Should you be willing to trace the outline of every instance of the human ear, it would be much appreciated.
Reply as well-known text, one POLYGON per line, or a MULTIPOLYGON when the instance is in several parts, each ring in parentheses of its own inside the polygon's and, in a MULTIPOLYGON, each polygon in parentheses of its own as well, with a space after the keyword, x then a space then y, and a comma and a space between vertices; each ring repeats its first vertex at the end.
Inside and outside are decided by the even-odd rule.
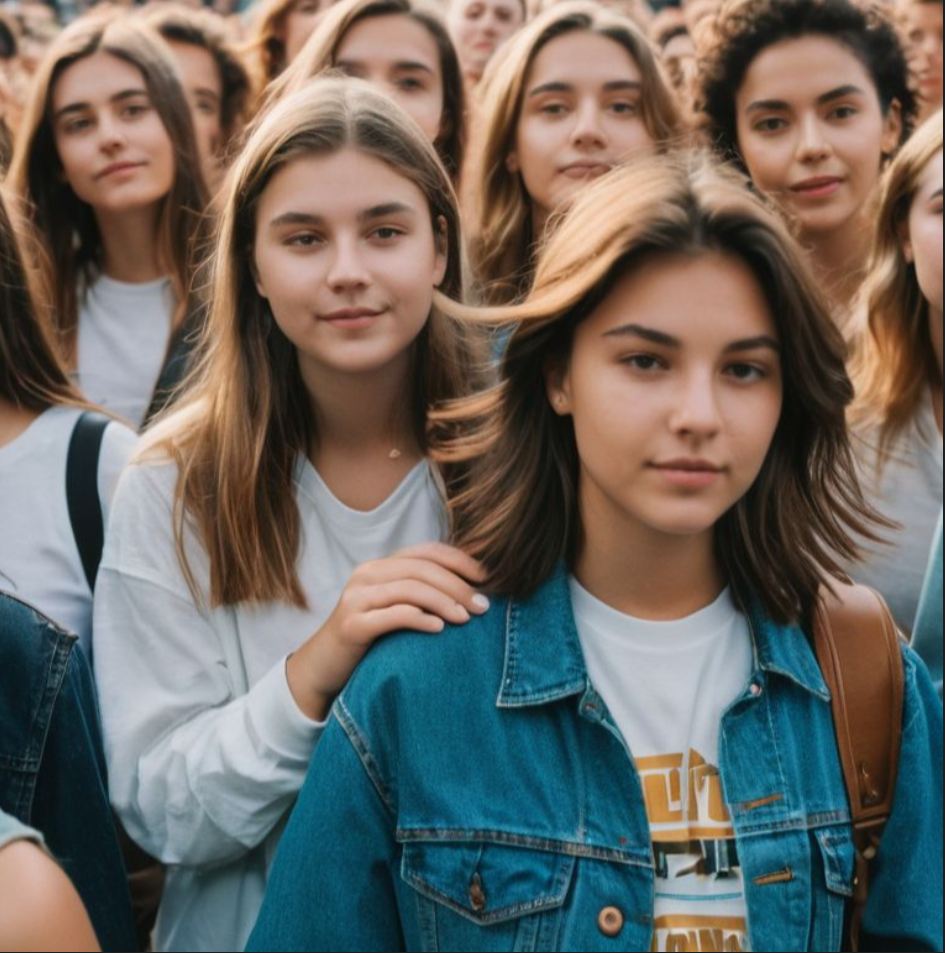
POLYGON ((572 411, 572 405, 569 368, 566 363, 547 361, 544 368, 546 395, 554 413, 560 416, 569 416, 572 411))
POLYGON ((255 250, 251 245, 246 251, 246 256, 248 261, 250 272, 259 295, 264 299, 268 300, 268 296, 265 289, 255 258, 255 250))
POLYGON ((887 158, 895 154, 899 147, 903 131, 902 111, 900 102, 894 99, 890 104, 885 117, 881 145, 882 155, 887 158))
POLYGON ((520 165, 517 154, 514 150, 506 156, 505 163, 508 172, 513 175, 517 175, 520 171, 520 165))

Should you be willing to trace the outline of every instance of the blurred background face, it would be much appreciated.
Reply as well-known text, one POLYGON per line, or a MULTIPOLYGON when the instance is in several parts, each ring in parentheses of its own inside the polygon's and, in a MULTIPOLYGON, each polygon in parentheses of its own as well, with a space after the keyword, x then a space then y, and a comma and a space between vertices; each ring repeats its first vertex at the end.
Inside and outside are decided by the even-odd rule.
POLYGON ((899 0, 898 9, 908 43, 911 65, 916 75, 923 117, 929 115, 942 105, 943 89, 943 3, 939 0, 899 0))
POLYGON ((221 172, 220 153, 223 135, 222 124, 223 82, 217 63, 210 51, 197 45, 175 41, 166 41, 171 51, 182 82, 193 122, 198 152, 205 181, 212 188, 216 187, 221 172))
POLYGON ((290 64, 298 54, 326 11, 335 0, 297 0, 289 8, 283 19, 280 34, 285 50, 286 65, 290 64))
POLYGON ((65 177, 77 196, 100 212, 120 212, 140 209, 159 202, 171 189, 175 173, 173 146, 161 119, 152 102, 141 71, 130 63, 104 52, 97 52, 68 66, 58 78, 52 93, 53 131, 56 146, 65 177))
POLYGON ((397 102, 420 127, 432 142, 438 138, 441 129, 444 106, 444 89, 440 53, 435 39, 423 25, 407 16, 394 14, 365 18, 350 27, 338 47, 335 66, 347 74, 366 80, 397 102))
POLYGON ((449 10, 448 25, 450 33, 457 50, 462 70, 468 81, 475 83, 480 79, 488 63, 498 48, 523 25, 525 18, 523 0, 453 0, 449 10))
POLYGON ((506 162, 511 172, 519 174, 532 203, 536 225, 542 225, 551 213, 567 204, 590 181, 595 180, 634 154, 654 152, 656 147, 643 118, 641 99, 643 94, 641 70, 625 47, 607 36, 576 31, 554 38, 539 51, 528 71, 516 133, 515 149, 506 162))
POLYGON ((806 235, 825 234, 838 230, 862 213, 878 180, 884 155, 895 151, 899 137, 898 111, 891 108, 885 118, 872 77, 858 58, 846 46, 822 36, 809 36, 774 44, 758 54, 750 64, 736 97, 738 147, 754 183, 795 215, 806 235))
POLYGON ((940 151, 924 171, 909 210, 907 225, 906 255, 914 264, 918 283, 923 296, 928 304, 932 336, 939 349, 938 358, 941 363, 943 294, 943 155, 940 151))

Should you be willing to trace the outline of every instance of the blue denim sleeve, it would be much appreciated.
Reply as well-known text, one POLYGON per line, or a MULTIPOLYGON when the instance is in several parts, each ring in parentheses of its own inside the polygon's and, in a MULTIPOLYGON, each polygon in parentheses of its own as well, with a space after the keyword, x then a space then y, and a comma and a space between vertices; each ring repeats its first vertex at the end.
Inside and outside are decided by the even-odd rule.
POLYGON ((925 662, 936 684, 939 696, 942 697, 943 672, 943 557, 942 522, 941 518, 914 630, 913 646, 925 662))
POLYGON ((90 670, 80 646, 76 645, 70 656, 65 678, 54 708, 37 782, 31 816, 32 825, 42 831, 47 845, 74 884, 86 907, 100 944, 105 951, 128 951, 137 947, 130 895, 119 843, 109 804, 104 756, 96 697, 90 670))
POLYGON ((942 705, 928 672, 910 649, 904 647, 906 686, 900 768, 891 815, 883 836, 873 870, 863 928, 868 937, 864 949, 897 951, 908 950, 942 951, 943 945, 943 851, 943 728, 942 705))
POLYGON ((305 783, 280 842, 261 911, 247 947, 248 951, 330 950, 334 951, 405 950, 392 878, 397 851, 394 815, 382 795, 383 786, 356 725, 339 701, 318 746, 305 783))

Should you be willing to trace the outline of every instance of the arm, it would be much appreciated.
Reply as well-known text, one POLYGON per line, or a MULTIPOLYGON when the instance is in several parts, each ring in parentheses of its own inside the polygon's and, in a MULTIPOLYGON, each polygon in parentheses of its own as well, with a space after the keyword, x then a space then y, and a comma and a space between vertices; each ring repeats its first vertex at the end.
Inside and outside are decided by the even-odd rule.
POLYGON ((26 841, 20 841, 0 850, 0 897, 16 901, 0 903, 0 949, 24 951, 99 951, 99 946, 82 904, 67 877, 39 847, 26 841))
POLYGON ((904 649, 906 685, 900 767, 892 813, 887 824, 874 865, 863 925, 863 950, 893 951, 912 950, 941 951, 943 943, 942 879, 943 807, 942 797, 943 775, 942 743, 943 735, 942 705, 925 667, 917 662, 911 650, 904 649))
POLYGON ((340 951, 376 950, 397 951, 405 949, 394 885, 399 851, 394 836, 395 818, 390 807, 381 797, 337 717, 333 716, 312 762, 310 773, 281 841, 267 889, 263 907, 247 949, 251 951, 327 950, 340 951))

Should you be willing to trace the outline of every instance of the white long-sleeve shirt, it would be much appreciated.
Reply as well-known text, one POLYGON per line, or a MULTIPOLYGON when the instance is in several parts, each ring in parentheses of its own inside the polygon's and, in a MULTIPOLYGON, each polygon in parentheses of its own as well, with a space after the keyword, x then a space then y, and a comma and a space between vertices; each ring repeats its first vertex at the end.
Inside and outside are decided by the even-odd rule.
MULTIPOLYGON (((352 511, 335 498, 307 460, 296 467, 296 497, 303 528, 298 570, 310 606, 306 611, 281 603, 200 609, 190 594, 175 550, 172 517, 176 468, 170 463, 134 465, 125 470, 116 494, 95 599, 96 667, 113 803, 128 832, 141 846, 170 867, 154 937, 156 950, 242 950, 258 913, 283 820, 303 782, 322 726, 307 719, 295 704, 285 676, 285 659, 327 620, 355 566, 417 543, 444 538, 445 518, 439 490, 427 464, 419 465, 381 506, 370 512, 352 511)), ((207 556, 194 535, 188 533, 185 543, 200 590, 209 593, 207 556)))

